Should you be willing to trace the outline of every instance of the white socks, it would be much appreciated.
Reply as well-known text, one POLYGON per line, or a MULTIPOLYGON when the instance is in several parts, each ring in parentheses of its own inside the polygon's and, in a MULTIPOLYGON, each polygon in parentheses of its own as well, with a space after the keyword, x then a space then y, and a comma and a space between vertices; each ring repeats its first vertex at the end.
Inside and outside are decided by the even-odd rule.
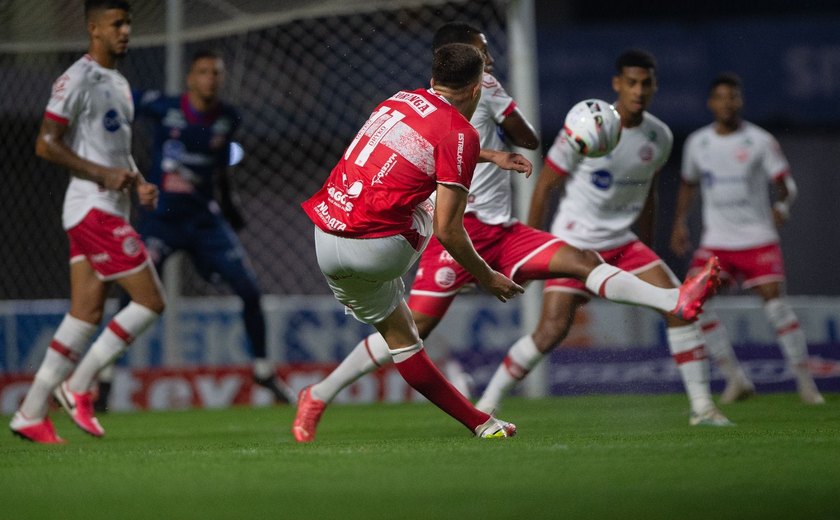
POLYGON ((671 354, 678 367, 691 404, 692 411, 696 413, 702 413, 714 406, 711 396, 709 384, 709 366, 700 329, 698 324, 694 323, 689 325, 678 327, 667 328, 667 337, 671 354))
POLYGON ((670 312, 674 310, 677 304, 679 293, 678 289, 669 289, 657 287, 644 281, 632 274, 606 263, 602 263, 591 271, 585 282, 586 287, 593 293, 599 296, 616 302, 646 306, 666 312, 670 312))
POLYGON ((482 396, 476 404, 476 408, 487 413, 491 413, 498 408, 501 401, 519 381, 523 379, 539 362, 543 358, 543 354, 538 350, 530 334, 519 339, 509 350, 505 358, 492 377, 482 396))
POLYGON ((344 360, 322 381, 312 386, 311 391, 313 397, 328 403, 332 401, 341 390, 367 374, 373 372, 378 368, 393 362, 392 355, 383 337, 377 332, 360 341, 344 360))
POLYGON ((704 309, 704 313, 700 315, 699 322, 708 352, 710 356, 721 371, 728 382, 739 378, 745 381, 748 381, 735 354, 727 333, 726 329, 720 321, 718 315, 712 309, 704 309))
POLYGON ((20 407, 20 412, 28 419, 42 419, 47 416, 49 398, 51 393, 72 371, 91 337, 95 332, 98 326, 82 321, 66 313, 62 322, 59 326, 23 402, 20 407))
POLYGON ((79 364, 75 371, 68 381, 69 390, 76 393, 84 393, 89 391, 96 375, 103 367, 109 364, 127 348, 133 340, 158 318, 158 314, 139 304, 131 302, 112 319, 79 364))
POLYGON ((775 329, 782 352, 798 380, 804 376, 811 377, 807 370, 807 345, 804 333, 800 327, 798 319, 790 305, 783 298, 777 298, 767 302, 763 308, 769 322, 775 329))

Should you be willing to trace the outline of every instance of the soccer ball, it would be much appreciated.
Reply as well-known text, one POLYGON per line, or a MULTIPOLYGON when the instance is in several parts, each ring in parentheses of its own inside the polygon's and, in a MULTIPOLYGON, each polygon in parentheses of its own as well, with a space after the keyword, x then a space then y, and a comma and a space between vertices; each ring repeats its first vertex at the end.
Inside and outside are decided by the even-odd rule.
POLYGON ((621 123, 620 116, 613 105, 598 99, 586 99, 575 104, 570 110, 565 118, 564 131, 568 142, 578 153, 593 158, 601 157, 611 152, 618 144, 621 134, 621 123))

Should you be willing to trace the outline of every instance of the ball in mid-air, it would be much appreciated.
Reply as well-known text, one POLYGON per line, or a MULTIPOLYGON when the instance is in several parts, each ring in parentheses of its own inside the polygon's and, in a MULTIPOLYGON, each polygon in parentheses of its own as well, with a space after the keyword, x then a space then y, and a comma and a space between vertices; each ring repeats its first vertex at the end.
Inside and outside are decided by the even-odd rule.
POLYGON ((588 157, 596 158, 609 154, 617 145, 621 135, 621 121, 620 116, 614 106, 607 102, 599 99, 586 99, 575 104, 569 111, 566 116, 563 130, 571 146, 578 152, 588 157))

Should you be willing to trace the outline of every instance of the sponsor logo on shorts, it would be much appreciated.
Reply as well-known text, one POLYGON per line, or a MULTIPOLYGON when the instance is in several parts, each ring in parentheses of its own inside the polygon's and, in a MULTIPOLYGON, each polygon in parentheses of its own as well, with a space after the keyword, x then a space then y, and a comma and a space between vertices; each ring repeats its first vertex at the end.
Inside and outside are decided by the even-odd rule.
POLYGON ((108 262, 112 259, 108 253, 102 252, 104 253, 97 253, 90 256, 91 263, 96 264, 103 264, 108 262))
POLYGON ((444 288, 449 288, 455 283, 456 275, 455 271, 449 267, 442 267, 437 270, 435 274, 435 282, 439 287, 444 288))
POLYGON ((123 240, 122 245, 122 249, 125 254, 129 256, 136 256, 141 253, 142 248, 138 239, 133 236, 129 236, 123 240))
POLYGON ((439 258, 439 262, 442 263, 455 263, 454 259, 448 251, 445 250, 440 253, 439 258))
POLYGON ((134 234, 134 229, 129 225, 124 225, 116 228, 112 231, 113 236, 118 237, 122 237, 129 236, 134 234))

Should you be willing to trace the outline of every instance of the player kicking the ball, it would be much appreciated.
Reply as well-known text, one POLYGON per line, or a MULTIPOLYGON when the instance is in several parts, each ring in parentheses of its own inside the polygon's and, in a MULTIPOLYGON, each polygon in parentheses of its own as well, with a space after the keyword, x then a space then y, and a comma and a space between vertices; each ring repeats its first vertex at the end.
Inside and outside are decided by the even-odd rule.
MULTIPOLYGON (((581 250, 548 233, 521 224, 511 218, 510 177, 494 165, 484 165, 476 170, 463 223, 478 252, 496 269, 517 281, 551 278, 562 275, 573 276, 606 298, 652 307, 666 313, 679 309, 684 319, 693 319, 717 282, 713 264, 678 289, 656 287, 600 260, 594 252, 581 250)), ((435 34, 434 47, 456 42, 469 44, 484 52, 486 67, 482 85, 482 96, 471 122, 481 136, 482 147, 503 148, 504 144, 498 136, 498 126, 514 144, 536 149, 538 139, 531 126, 516 109, 515 103, 491 74, 493 61, 488 54, 486 37, 476 29, 464 24, 446 24, 435 34)), ((408 304, 421 338, 426 338, 441 320, 459 291, 466 285, 475 283, 476 279, 449 255, 434 237, 421 259, 408 304)), ((292 431, 298 443, 314 441, 318 423, 328 403, 345 387, 363 376, 390 362, 389 348, 381 335, 375 333, 361 341, 340 365, 324 380, 302 390, 292 431)))

